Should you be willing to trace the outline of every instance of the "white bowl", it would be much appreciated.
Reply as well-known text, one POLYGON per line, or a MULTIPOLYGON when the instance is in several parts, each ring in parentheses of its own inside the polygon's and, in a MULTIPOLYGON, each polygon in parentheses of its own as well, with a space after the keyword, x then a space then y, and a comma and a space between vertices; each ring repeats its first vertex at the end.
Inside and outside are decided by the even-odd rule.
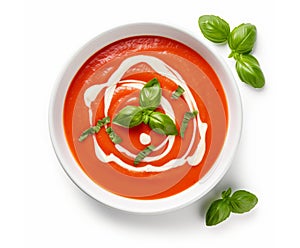
POLYGON ((144 214, 159 213, 177 209, 187 205, 199 199, 212 189, 222 178, 230 166, 232 160, 239 142, 242 126, 242 109, 240 96, 238 88, 230 70, 216 52, 191 35, 183 31, 173 27, 159 24, 149 23, 139 23, 121 26, 105 32, 99 35, 82 47, 76 55, 71 60, 54 88, 49 110, 49 122, 50 134, 54 149, 59 160, 64 170, 74 183, 82 190, 90 196, 100 202, 112 207, 125 211, 144 214), (195 184, 189 188, 175 195, 165 198, 150 200, 140 200, 123 197, 112 193, 102 188, 91 180, 82 170, 75 160, 69 148, 65 137, 63 125, 63 109, 65 96, 69 86, 74 76, 85 61, 96 52, 107 45, 124 38, 140 35, 155 35, 162 36, 176 40, 188 46, 199 53, 210 65, 217 74, 221 82, 226 95, 228 107, 228 129, 224 144, 221 153, 208 173, 195 184))

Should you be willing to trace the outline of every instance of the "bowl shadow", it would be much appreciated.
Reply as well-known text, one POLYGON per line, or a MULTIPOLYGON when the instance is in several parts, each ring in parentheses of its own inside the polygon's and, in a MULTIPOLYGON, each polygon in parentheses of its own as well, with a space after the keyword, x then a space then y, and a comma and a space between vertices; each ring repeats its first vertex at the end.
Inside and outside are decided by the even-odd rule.
POLYGON ((150 231, 155 229, 155 232, 159 231, 177 232, 183 228, 188 231, 197 229, 205 228, 205 214, 211 202, 221 197, 221 192, 231 187, 233 189, 238 188, 241 182, 238 181, 238 168, 242 160, 240 151, 240 147, 235 156, 231 166, 221 181, 209 192, 199 200, 187 206, 171 212, 159 214, 144 215, 127 212, 107 206, 93 199, 84 193, 74 188, 74 192, 82 201, 86 208, 88 208, 88 213, 94 215, 99 221, 103 221, 103 219, 116 223, 117 225, 126 226, 126 228, 137 228, 140 230, 150 231))

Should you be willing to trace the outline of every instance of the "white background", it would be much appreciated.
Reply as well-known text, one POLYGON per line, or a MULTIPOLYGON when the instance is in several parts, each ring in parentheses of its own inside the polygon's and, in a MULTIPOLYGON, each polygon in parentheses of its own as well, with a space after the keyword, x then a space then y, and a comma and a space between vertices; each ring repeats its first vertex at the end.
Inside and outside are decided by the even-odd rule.
POLYGON ((2 227, 0 243, 1 247, 196 247, 215 247, 219 245, 234 247, 281 247, 299 247, 300 165, 300 131, 300 95, 299 8, 296 1, 264 1, 260 0, 244 1, 223 0, 171 1, 156 0, 146 1, 125 0, 85 1, 10 1, 1 7, 1 88, 0 92, 1 114, 1 214, 0 223, 2 227), (147 21, 171 24, 187 30, 217 51, 230 67, 236 77, 242 98, 244 114, 244 126, 240 145, 230 169, 221 182, 203 198, 189 206, 171 213, 154 216, 142 216, 125 213, 106 207, 90 198, 78 189, 65 174, 56 158, 50 142, 47 119, 49 101, 52 89, 57 79, 72 55, 86 42, 107 29, 126 23, 147 21), (205 14, 221 15, 233 28, 243 22, 256 24, 258 36, 254 54, 259 60, 266 78, 266 87, 262 90, 255 90, 241 82, 236 75, 233 60, 227 58, 229 48, 214 45, 204 39, 198 28, 198 16, 205 14), (259 204, 248 214, 231 216, 228 220, 218 226, 207 228, 204 223, 205 212, 210 202, 230 185, 234 190, 245 189, 257 194, 259 204))

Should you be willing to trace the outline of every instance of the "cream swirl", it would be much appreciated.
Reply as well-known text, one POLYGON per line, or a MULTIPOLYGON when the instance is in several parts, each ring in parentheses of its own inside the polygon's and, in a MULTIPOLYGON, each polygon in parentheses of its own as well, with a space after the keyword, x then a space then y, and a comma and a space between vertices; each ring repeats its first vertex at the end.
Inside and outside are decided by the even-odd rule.
MULTIPOLYGON (((197 108, 196 102, 186 83, 179 73, 161 60, 153 56, 137 55, 125 59, 110 77, 106 83, 94 85, 87 89, 84 94, 84 101, 89 110, 89 115, 90 123, 92 126, 93 114, 91 104, 97 97, 100 92, 105 88, 104 101, 104 114, 107 116, 112 99, 118 83, 122 83, 131 87, 141 89, 146 82, 136 80, 124 81, 120 80, 129 68, 139 63, 145 63, 158 73, 168 78, 182 87, 186 91, 182 94, 188 106, 190 111, 196 110, 197 108)), ((199 115, 192 120, 194 125, 192 137, 189 145, 185 153, 182 157, 171 160, 160 166, 155 166, 151 165, 151 161, 156 161, 162 158, 168 154, 174 145, 175 137, 173 136, 167 136, 166 139, 154 150, 158 150, 167 144, 167 148, 160 154, 156 156, 147 156, 143 161, 150 164, 140 167, 135 167, 123 161, 113 153, 107 155, 102 149, 97 142, 96 137, 93 137, 93 142, 96 156, 101 161, 105 163, 110 162, 114 162, 126 169, 138 172, 159 172, 168 170, 176 167, 181 166, 187 162, 189 165, 194 166, 198 165, 201 161, 205 153, 206 146, 205 139, 207 127, 207 124, 202 122, 199 115), (190 155, 191 150, 195 141, 197 128, 198 128, 201 138, 193 154, 190 155)), ((175 116, 173 108, 166 98, 162 97, 161 105, 165 112, 174 120, 175 116)), ((133 154, 119 144, 115 144, 115 148, 119 151, 133 158, 135 158, 137 154, 133 154)))

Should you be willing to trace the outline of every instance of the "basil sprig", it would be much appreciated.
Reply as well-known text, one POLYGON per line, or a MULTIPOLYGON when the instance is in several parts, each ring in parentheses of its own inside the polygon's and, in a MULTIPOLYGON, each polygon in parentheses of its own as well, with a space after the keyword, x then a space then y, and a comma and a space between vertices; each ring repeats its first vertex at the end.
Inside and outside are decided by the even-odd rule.
POLYGON ((140 93, 140 98, 139 100, 140 106, 127 106, 120 110, 118 114, 113 118, 113 123, 124 127, 131 128, 139 125, 143 122, 148 125, 154 131, 160 134, 169 135, 177 135, 178 133, 176 126, 172 119, 167 115, 162 113, 154 110, 160 105, 162 94, 162 90, 158 80, 154 78, 144 85, 140 93))
POLYGON ((222 191, 222 199, 215 200, 210 206, 206 214, 206 225, 208 226, 217 225, 225 220, 229 217, 231 213, 236 213, 241 214, 249 211, 254 208, 258 201, 257 197, 253 194, 247 191, 243 190, 239 190, 233 193, 231 197, 231 187, 226 191, 222 191))
POLYGON ((89 128, 84 131, 83 132, 79 138, 80 143, 81 142, 87 138, 88 136, 99 132, 101 128, 102 127, 107 124, 110 123, 110 117, 104 117, 103 119, 99 120, 98 120, 96 125, 89 128))
POLYGON ((219 17, 214 15, 204 15, 199 17, 199 21, 198 21, 200 29, 203 35, 212 42, 219 43, 228 41, 228 44, 231 50, 229 57, 233 57, 236 61, 236 70, 239 77, 241 81, 255 88, 262 88, 265 84, 265 79, 262 71, 258 62, 251 53, 255 44, 256 40, 257 32, 256 27, 252 24, 248 23, 244 23, 236 27, 230 32, 230 27, 225 24, 229 24, 219 17))

